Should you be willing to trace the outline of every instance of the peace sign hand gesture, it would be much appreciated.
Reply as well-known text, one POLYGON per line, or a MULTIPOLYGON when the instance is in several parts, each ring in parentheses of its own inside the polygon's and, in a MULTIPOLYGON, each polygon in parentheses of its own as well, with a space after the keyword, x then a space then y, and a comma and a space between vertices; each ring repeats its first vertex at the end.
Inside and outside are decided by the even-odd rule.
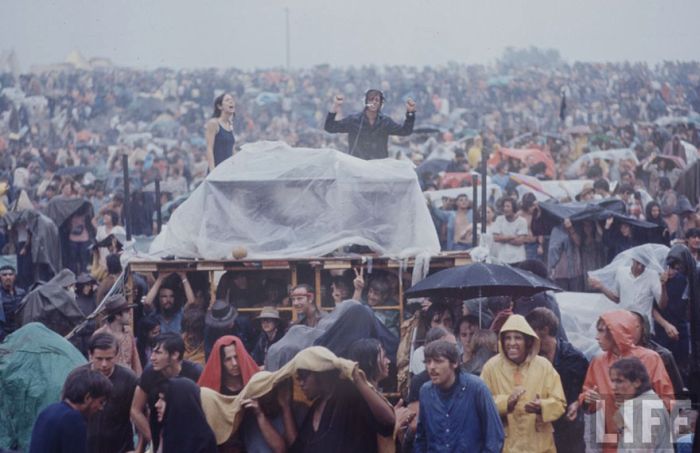
POLYGON ((364 269, 361 265, 359 268, 353 268, 356 277, 353 281, 353 285, 355 290, 353 295, 353 299, 360 301, 365 286, 364 273, 364 269))

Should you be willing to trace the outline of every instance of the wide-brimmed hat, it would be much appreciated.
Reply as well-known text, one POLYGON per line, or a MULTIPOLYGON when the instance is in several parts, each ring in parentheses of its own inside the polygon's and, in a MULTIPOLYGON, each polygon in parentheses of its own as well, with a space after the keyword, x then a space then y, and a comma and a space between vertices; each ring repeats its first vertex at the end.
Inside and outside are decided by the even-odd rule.
POLYGON ((595 192, 595 191, 592 185, 587 183, 583 187, 580 193, 575 196, 576 201, 581 201, 582 198, 587 194, 595 192))
POLYGON ((280 319, 279 311, 277 310, 273 307, 263 307, 260 313, 255 319, 260 320, 267 319, 280 320, 281 318, 280 319))
POLYGON ((127 300, 123 296, 119 295, 112 295, 106 299, 104 307, 104 311, 108 316, 120 313, 125 310, 133 308, 137 306, 137 304, 129 304, 127 300))
POLYGON ((206 325, 212 327, 229 327, 237 317, 237 310, 225 300, 217 300, 206 313, 205 322, 206 325))
POLYGON ((97 247, 108 247, 112 245, 112 240, 115 239, 123 246, 127 243, 126 233, 122 231, 116 231, 111 233, 101 240, 96 242, 94 246, 97 247))
POLYGON ((76 279, 76 284, 81 284, 96 283, 96 280, 90 274, 86 273, 81 273, 76 279))

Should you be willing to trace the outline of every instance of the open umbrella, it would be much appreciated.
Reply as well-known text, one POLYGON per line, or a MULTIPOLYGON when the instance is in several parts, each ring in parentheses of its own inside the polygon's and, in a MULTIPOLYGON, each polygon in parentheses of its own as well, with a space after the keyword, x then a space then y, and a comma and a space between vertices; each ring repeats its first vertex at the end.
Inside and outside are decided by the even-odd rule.
MULTIPOLYGON (((528 271, 512 267, 506 264, 490 264, 479 262, 457 267, 437 272, 429 276, 406 291, 405 295, 410 298, 432 296, 457 298, 461 300, 465 300, 485 297, 506 296, 519 297, 530 296, 546 290, 563 291, 558 286, 528 271)), ((481 326, 481 308, 479 312, 481 326)))
POLYGON ((450 160, 440 159, 430 159, 432 160, 427 160, 420 164, 416 169, 416 173, 420 175, 420 174, 429 173, 436 174, 446 170, 450 163, 450 160))
POLYGON ((536 293, 548 290, 561 291, 559 287, 548 281, 528 271, 523 270, 504 264, 491 264, 479 262, 443 270, 429 276, 405 292, 406 296, 412 298, 416 297, 437 296, 456 298, 464 300, 482 297, 505 296, 531 296, 536 293))
POLYGON ((502 161, 506 160, 507 157, 511 157, 521 161, 528 165, 532 165, 536 163, 543 162, 546 166, 546 173, 548 177, 553 178, 555 173, 555 168, 554 161, 549 153, 536 148, 527 148, 523 149, 517 148, 500 148, 495 152, 493 153, 489 159, 488 164, 494 167, 502 161))
POLYGON ((592 132, 590 127, 586 125, 576 125, 567 129, 564 133, 570 135, 579 134, 577 135, 582 135, 589 134, 592 132))
POLYGON ((57 170, 55 174, 59 176, 75 176, 82 175, 86 173, 94 171, 93 167, 87 166, 73 166, 71 167, 64 167, 57 170))

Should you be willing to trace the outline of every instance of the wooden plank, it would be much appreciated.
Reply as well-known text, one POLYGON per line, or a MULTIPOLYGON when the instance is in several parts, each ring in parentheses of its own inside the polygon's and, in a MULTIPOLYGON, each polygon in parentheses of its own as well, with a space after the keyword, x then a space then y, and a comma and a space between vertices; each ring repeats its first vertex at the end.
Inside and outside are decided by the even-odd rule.
POLYGON ((158 262, 131 262, 129 265, 131 272, 156 272, 158 269, 158 262))
POLYGON ((214 274, 214 270, 209 270, 208 275, 209 280, 210 298, 209 308, 213 305, 216 299, 216 287, 214 274))
POLYGON ((322 263, 324 269, 333 270, 339 269, 340 270, 348 269, 352 268, 352 262, 349 260, 338 260, 334 259, 334 260, 325 261, 322 263))
POLYGON ((224 264, 222 263, 210 262, 203 262, 201 263, 197 263, 196 267, 197 271, 224 271, 225 269, 224 264))

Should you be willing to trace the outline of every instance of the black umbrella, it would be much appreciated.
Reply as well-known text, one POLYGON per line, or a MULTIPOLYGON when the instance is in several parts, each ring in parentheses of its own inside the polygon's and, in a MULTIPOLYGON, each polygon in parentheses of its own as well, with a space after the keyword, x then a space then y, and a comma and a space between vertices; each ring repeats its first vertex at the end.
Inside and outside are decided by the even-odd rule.
POLYGON ((416 173, 420 175, 425 173, 429 173, 436 174, 440 172, 445 171, 449 165, 451 161, 443 159, 431 159, 425 161, 419 165, 416 169, 416 173))
POLYGON ((432 296, 456 298, 463 300, 485 297, 502 296, 531 296, 539 292, 548 290, 561 291, 561 289, 553 283, 530 272, 506 265, 481 263, 474 263, 466 265, 443 270, 429 276, 405 292, 406 296, 411 298, 418 297, 432 296))
POLYGON ((414 128, 413 132, 414 134, 425 133, 425 134, 430 133, 442 133, 443 131, 441 128, 433 126, 424 126, 420 127, 414 128))
POLYGON ((66 167, 58 169, 55 174, 59 176, 76 176, 84 174, 93 171, 93 168, 88 166, 74 166, 70 167, 66 167))
POLYGON ((543 216, 539 220, 540 228, 548 232, 555 226, 561 224, 567 217, 574 223, 587 220, 596 221, 603 221, 609 217, 613 217, 621 223, 626 223, 634 227, 644 229, 653 229, 658 227, 658 225, 631 217, 624 214, 626 209, 623 200, 610 198, 608 199, 586 202, 571 202, 567 203, 547 202, 540 202, 539 206, 543 216))

